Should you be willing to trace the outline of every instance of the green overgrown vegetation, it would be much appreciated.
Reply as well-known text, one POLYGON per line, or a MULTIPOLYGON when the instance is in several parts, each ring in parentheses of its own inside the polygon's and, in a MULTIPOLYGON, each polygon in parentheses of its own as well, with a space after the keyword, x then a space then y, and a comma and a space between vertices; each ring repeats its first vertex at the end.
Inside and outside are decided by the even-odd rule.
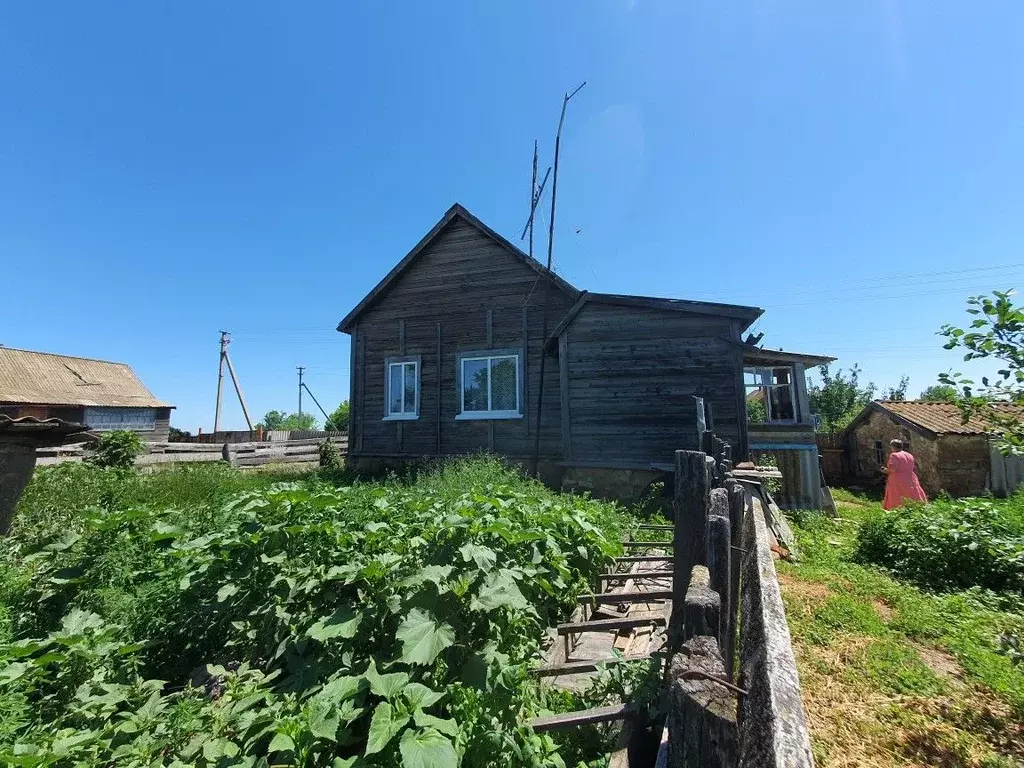
POLYGON ((778 565, 819 765, 1012 766, 1024 759, 1024 669, 1013 655, 1013 645, 1024 634, 1024 597, 1011 584, 1007 563, 992 565, 1002 557, 979 551, 1019 524, 1020 502, 946 501, 922 507, 883 513, 876 502, 835 489, 841 517, 833 518, 814 512, 793 515, 803 561, 778 565))
MULTIPOLYGON (((130 471, 69 464, 40 470, 22 501, 13 534, 0 543, 0 764, 40 765, 197 766, 562 766, 559 743, 522 725, 554 702, 529 678, 544 627, 559 621, 618 553, 626 519, 613 505, 557 494, 504 468, 494 459, 447 463, 412 480, 335 486, 317 472, 294 482, 207 465, 143 475, 130 471)), ((573 760, 597 760, 606 744, 564 745, 573 760)))

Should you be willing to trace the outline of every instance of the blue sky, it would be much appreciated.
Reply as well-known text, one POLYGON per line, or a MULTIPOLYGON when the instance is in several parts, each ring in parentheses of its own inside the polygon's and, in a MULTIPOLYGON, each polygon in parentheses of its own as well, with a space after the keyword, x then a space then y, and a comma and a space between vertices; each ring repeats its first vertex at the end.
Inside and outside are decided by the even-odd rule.
MULTIPOLYGON (((435 3, 11 3, 0 15, 0 263, 7 282, 0 308, 0 344, 129 362, 158 396, 179 405, 173 423, 187 429, 212 428, 218 330, 233 330, 232 356, 254 415, 296 407, 296 365, 306 365, 308 385, 329 410, 348 394, 348 337, 334 331, 336 324, 456 200, 508 237, 517 237, 527 214, 532 140, 540 138, 543 165, 550 161, 562 92, 588 81, 570 106, 564 136, 555 243, 556 270, 581 288, 759 304, 766 345, 835 355, 883 386, 908 373, 914 395, 959 361, 933 334, 944 321, 962 319, 966 295, 1024 283, 1024 103, 1020 98, 1020 2, 931 0, 684 2, 676 0, 610 0, 597 2, 435 3)), ((237 403, 229 402, 226 427, 245 426, 237 403)))

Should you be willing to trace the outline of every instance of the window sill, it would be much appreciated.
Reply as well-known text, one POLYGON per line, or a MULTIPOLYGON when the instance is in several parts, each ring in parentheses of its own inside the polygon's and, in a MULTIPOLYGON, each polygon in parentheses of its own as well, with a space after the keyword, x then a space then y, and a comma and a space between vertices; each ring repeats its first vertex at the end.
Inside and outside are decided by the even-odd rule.
POLYGON ((394 414, 383 417, 382 421, 386 422, 397 421, 411 421, 416 420, 419 418, 418 414, 394 414))
POLYGON ((458 421, 484 420, 503 420, 520 419, 524 417, 521 413, 510 411, 488 412, 479 411, 481 412, 466 412, 456 415, 455 420, 458 421))

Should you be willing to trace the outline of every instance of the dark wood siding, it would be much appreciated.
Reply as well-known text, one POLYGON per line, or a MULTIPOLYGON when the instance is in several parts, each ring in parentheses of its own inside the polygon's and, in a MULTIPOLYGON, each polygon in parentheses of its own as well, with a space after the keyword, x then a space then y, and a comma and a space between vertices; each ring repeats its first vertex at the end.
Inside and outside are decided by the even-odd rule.
POLYGON ((588 303, 566 330, 563 347, 567 352, 569 432, 571 439, 566 455, 576 463, 640 464, 670 462, 676 449, 697 448, 695 395, 713 404, 715 432, 734 446, 742 445, 739 418, 742 400, 741 377, 736 374, 742 363, 736 347, 737 326, 731 319, 661 310, 588 303))
MULTIPOLYGON (((426 456, 472 452, 489 449, 514 458, 532 457, 538 391, 545 279, 475 227, 456 218, 358 319, 353 356, 355 371, 352 385, 354 444, 349 447, 353 455, 378 456, 426 456), (527 347, 523 419, 486 421, 455 421, 458 408, 456 385, 457 356, 460 351, 527 347), (419 419, 403 421, 385 421, 385 358, 415 354, 421 359, 419 419)), ((546 363, 540 451, 542 458, 561 458, 560 386, 558 357, 552 350, 546 363)), ((574 303, 571 297, 555 286, 551 287, 547 329, 551 330, 574 303)))

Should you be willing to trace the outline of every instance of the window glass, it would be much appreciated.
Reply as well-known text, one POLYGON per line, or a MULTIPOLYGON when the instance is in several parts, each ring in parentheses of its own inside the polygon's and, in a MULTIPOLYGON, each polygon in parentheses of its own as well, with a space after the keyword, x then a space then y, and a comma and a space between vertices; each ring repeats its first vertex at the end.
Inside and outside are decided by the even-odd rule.
POLYGON ((416 413, 416 381, 417 365, 413 362, 403 364, 404 374, 404 413, 416 413))
POLYGON ((146 431, 154 430, 156 426, 156 409, 146 408, 89 407, 88 407, 84 411, 84 421, 91 429, 100 431, 111 430, 123 430, 146 431))
POLYGON ((517 357, 503 357, 501 358, 492 358, 490 371, 491 379, 491 403, 490 410, 497 411, 517 411, 517 357))
POLYGON ((390 369, 389 402, 388 414, 399 414, 403 412, 402 404, 403 400, 402 398, 403 386, 402 382, 403 376, 403 366, 400 364, 391 364, 390 369))
POLYGON ((767 389, 770 401, 770 412, 772 420, 777 421, 791 421, 795 419, 795 413, 792 389, 788 386, 774 386, 767 389))
POLYGON ((471 358, 462 360, 463 411, 488 411, 488 358, 481 359, 471 358))
POLYGON ((792 422, 796 421, 795 393, 793 371, 791 367, 778 367, 774 368, 745 368, 744 375, 748 423, 763 423, 792 422))

